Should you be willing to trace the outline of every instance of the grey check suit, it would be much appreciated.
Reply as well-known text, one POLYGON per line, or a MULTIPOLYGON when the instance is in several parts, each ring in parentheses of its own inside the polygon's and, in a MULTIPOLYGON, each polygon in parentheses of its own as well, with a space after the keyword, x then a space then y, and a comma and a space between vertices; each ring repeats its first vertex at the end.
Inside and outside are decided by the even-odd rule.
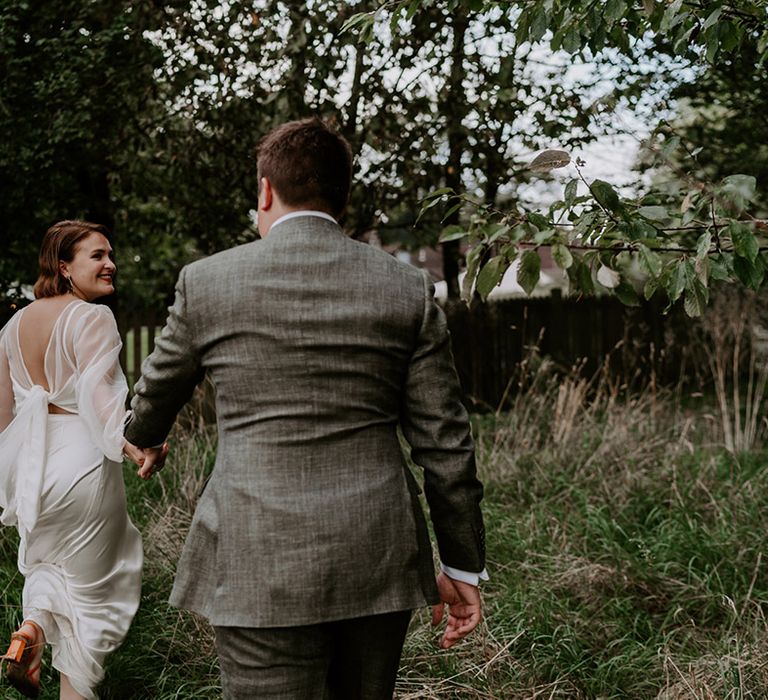
POLYGON ((126 431, 126 439, 141 446, 158 444, 167 436, 177 414, 207 371, 215 384, 219 442, 214 472, 200 499, 179 565, 170 602, 204 615, 216 626, 258 627, 297 626, 416 608, 437 602, 432 554, 416 481, 405 463, 397 430, 399 425, 412 450, 412 461, 424 468, 424 488, 442 562, 467 572, 484 569, 484 531, 480 507, 482 487, 476 477, 474 451, 467 415, 462 405, 444 315, 435 302, 428 276, 376 249, 347 238, 337 224, 309 215, 277 224, 265 239, 234 248, 186 266, 179 275, 175 302, 153 352, 144 362, 126 431))

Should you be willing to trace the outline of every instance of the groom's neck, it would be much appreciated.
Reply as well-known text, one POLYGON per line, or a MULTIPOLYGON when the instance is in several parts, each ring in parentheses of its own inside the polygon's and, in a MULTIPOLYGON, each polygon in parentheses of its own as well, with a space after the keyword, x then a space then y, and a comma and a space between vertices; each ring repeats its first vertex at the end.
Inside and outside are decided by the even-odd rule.
POLYGON ((286 205, 281 202, 275 206, 272 206, 268 212, 259 212, 259 231, 262 238, 267 236, 275 222, 289 214, 304 211, 317 211, 325 213, 334 218, 336 218, 327 206, 320 205, 316 202, 309 202, 298 205, 286 205))

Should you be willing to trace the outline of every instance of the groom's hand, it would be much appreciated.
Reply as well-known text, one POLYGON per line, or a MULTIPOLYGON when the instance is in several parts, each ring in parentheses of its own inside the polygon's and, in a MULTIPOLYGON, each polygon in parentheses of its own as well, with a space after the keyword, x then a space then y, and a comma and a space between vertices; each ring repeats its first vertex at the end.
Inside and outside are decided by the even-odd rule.
POLYGON ((437 578, 438 593, 442 602, 432 607, 432 625, 436 626, 443 618, 445 606, 448 605, 448 619, 445 631, 440 643, 441 648, 447 649, 466 636, 478 625, 481 619, 481 599, 478 587, 451 578, 441 572, 437 578))
POLYGON ((138 476, 145 480, 150 479, 155 472, 160 470, 164 465, 169 449, 168 443, 164 443, 161 447, 153 447, 143 448, 145 458, 138 471, 138 476))

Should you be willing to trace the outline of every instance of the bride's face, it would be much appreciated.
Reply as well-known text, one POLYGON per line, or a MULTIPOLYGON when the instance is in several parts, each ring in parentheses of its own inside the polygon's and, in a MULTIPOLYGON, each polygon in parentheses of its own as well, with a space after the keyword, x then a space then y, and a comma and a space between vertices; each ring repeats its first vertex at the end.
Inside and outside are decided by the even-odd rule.
POLYGON ((61 262, 61 270, 64 275, 70 278, 75 295, 86 301, 92 301, 97 298, 105 296, 114 292, 113 279, 116 271, 116 267, 111 257, 112 249, 106 237, 99 233, 92 233, 80 241, 75 248, 75 254, 71 262, 61 262))

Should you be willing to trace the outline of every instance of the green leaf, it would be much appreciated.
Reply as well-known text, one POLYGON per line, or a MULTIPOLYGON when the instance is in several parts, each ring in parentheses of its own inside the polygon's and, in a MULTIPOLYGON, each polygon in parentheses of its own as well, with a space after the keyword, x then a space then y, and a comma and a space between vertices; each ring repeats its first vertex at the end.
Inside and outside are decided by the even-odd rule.
POLYGON ((640 306, 640 300, 633 286, 626 279, 622 279, 617 287, 615 287, 613 291, 617 298, 626 306, 640 306))
POLYGON ((482 300, 485 301, 490 293, 501 281, 505 272, 509 266, 509 262, 505 256, 499 255, 490 259, 482 268, 477 277, 476 289, 482 300))
POLYGON ((580 257, 574 257, 573 264, 569 267, 567 271, 572 291, 581 293, 586 295, 590 295, 594 294, 594 284, 590 267, 580 257))
POLYGON ((650 300, 655 293, 660 287, 660 279, 652 277, 649 277, 646 281, 643 291, 643 295, 646 300, 650 300))
POLYGON ((575 199, 577 197, 578 185, 578 179, 571 179, 566 185, 564 191, 564 200, 568 207, 572 207, 575 199))
POLYGON ((510 230, 510 226, 503 224, 498 224, 489 226, 489 233, 487 241, 489 245, 495 242, 500 238, 508 234, 510 230))
POLYGON ((462 297, 465 301, 469 301, 475 281, 479 264, 486 250, 486 246, 481 244, 474 247, 466 254, 466 273, 462 283, 462 289, 461 293, 462 297))
POLYGON ((734 273, 733 268, 733 255, 730 253, 721 253, 710 258, 709 275, 710 279, 717 280, 721 282, 725 282, 731 279, 734 273))
POLYGON ((705 38, 705 45, 706 49, 705 56, 708 63, 713 63, 720 47, 719 33, 716 28, 706 31, 705 38))
POLYGON ((529 37, 530 41, 534 43, 542 39, 547 30, 549 23, 549 17, 547 12, 542 3, 538 3, 539 7, 531 22, 529 37))
POLYGON ((427 201, 436 198, 441 197, 447 194, 454 194, 454 189, 450 187, 444 187, 432 191, 423 197, 422 201, 427 201))
POLYGON ((578 52, 582 46, 582 37, 576 25, 571 25, 567 30, 563 36, 562 45, 563 50, 571 54, 578 52))
POLYGON ((445 222, 449 217, 457 211, 463 206, 463 202, 459 201, 459 202, 451 206, 444 214, 441 222, 445 222))
POLYGON ((357 27, 362 28, 364 25, 373 23, 374 19, 374 13, 358 13, 351 16, 343 25, 341 29, 341 34, 357 27))
POLYGON ((709 258, 705 256, 705 257, 696 259, 694 265, 695 272, 699 281, 705 288, 708 287, 710 274, 710 263, 709 258))
POLYGON ((662 262, 661 257, 646 246, 640 243, 639 247, 640 257, 646 270, 654 277, 660 277, 662 270, 662 262))
POLYGON ((666 290, 671 303, 673 303, 679 299, 686 285, 686 260, 675 261, 675 266, 667 281, 667 285, 666 290))
POLYGON ((611 212, 618 212, 621 208, 620 200, 618 195, 612 186, 603 180, 595 179, 589 187, 594 197, 600 205, 611 212))
POLYGON ((684 310, 689 317, 698 317, 702 314, 705 304, 702 298, 695 289, 687 288, 684 299, 684 310))
POLYGON ((552 228, 539 231, 533 236, 533 241, 538 245, 547 244, 551 243, 552 239, 557 236, 556 231, 552 228))
POLYGON ((666 208, 661 206, 643 206, 638 209, 639 214, 647 219, 654 221, 663 221, 669 218, 669 214, 666 208))
POLYGON ((573 237, 580 237, 586 235, 591 229, 597 218, 596 212, 588 212, 577 218, 573 231, 573 237))
POLYGON ((658 230, 652 225, 643 219, 637 218, 632 218, 629 224, 629 236, 631 240, 648 239, 654 239, 658 237, 658 230))
POLYGON ((451 241, 460 240, 468 236, 468 233, 464 227, 457 225, 452 225, 445 228, 441 233, 438 239, 440 243, 443 243, 451 241))
POLYGON ((419 222, 428 210, 434 207, 442 200, 438 197, 430 200, 423 204, 420 210, 415 223, 419 223, 419 222))
POLYGON ((568 247, 562 244, 556 244, 552 246, 552 257, 556 264, 562 269, 567 270, 573 263, 573 257, 568 247))
POLYGON ((759 252, 759 246, 756 238, 750 227, 739 222, 734 222, 729 223, 728 231, 734 246, 734 251, 739 257, 754 261, 759 252))
POLYGON ((606 20, 612 22, 622 18, 626 9, 625 1, 621 0, 607 0, 604 6, 603 13, 606 20))
POLYGON ((718 36, 721 48, 726 52, 730 52, 738 46, 741 37, 741 33, 734 23, 729 20, 727 20, 718 24, 718 36))
POLYGON ((660 32, 665 34, 682 21, 687 14, 680 11, 683 0, 673 0, 667 7, 664 13, 659 29, 660 32))
POLYGON ((725 281, 731 278, 731 268, 725 259, 725 255, 719 255, 721 256, 714 257, 710 259, 710 278, 719 281, 725 281))
POLYGON ((759 257, 752 261, 745 257, 735 256, 733 262, 734 271, 737 278, 746 286, 754 290, 758 289, 762 283, 765 272, 764 266, 761 258, 759 257))
POLYGON ((421 0, 412 0, 410 4, 407 9, 406 15, 406 19, 411 19, 421 7, 421 0))
POLYGON ((541 230, 552 229, 552 224, 548 218, 536 212, 530 212, 526 215, 526 219, 538 229, 541 230))
POLYGON ((763 30, 757 43, 757 49, 758 53, 761 57, 761 63, 763 63, 765 59, 764 54, 768 48, 768 30, 763 30))
POLYGON ((520 17, 515 30, 515 36, 517 43, 522 43, 528 41, 530 32, 531 22, 533 18, 530 12, 523 12, 520 17))
POLYGON ((523 253, 517 275, 517 281, 529 297, 537 285, 540 277, 541 262, 538 253, 534 250, 527 250, 523 253))
POLYGON ((699 260, 708 256, 711 246, 712 240, 712 236, 711 232, 707 231, 701 235, 698 239, 697 244, 697 251, 696 255, 699 260))
POLYGON ((707 18, 703 24, 701 30, 705 31, 716 24, 722 12, 722 7, 717 7, 707 18))

